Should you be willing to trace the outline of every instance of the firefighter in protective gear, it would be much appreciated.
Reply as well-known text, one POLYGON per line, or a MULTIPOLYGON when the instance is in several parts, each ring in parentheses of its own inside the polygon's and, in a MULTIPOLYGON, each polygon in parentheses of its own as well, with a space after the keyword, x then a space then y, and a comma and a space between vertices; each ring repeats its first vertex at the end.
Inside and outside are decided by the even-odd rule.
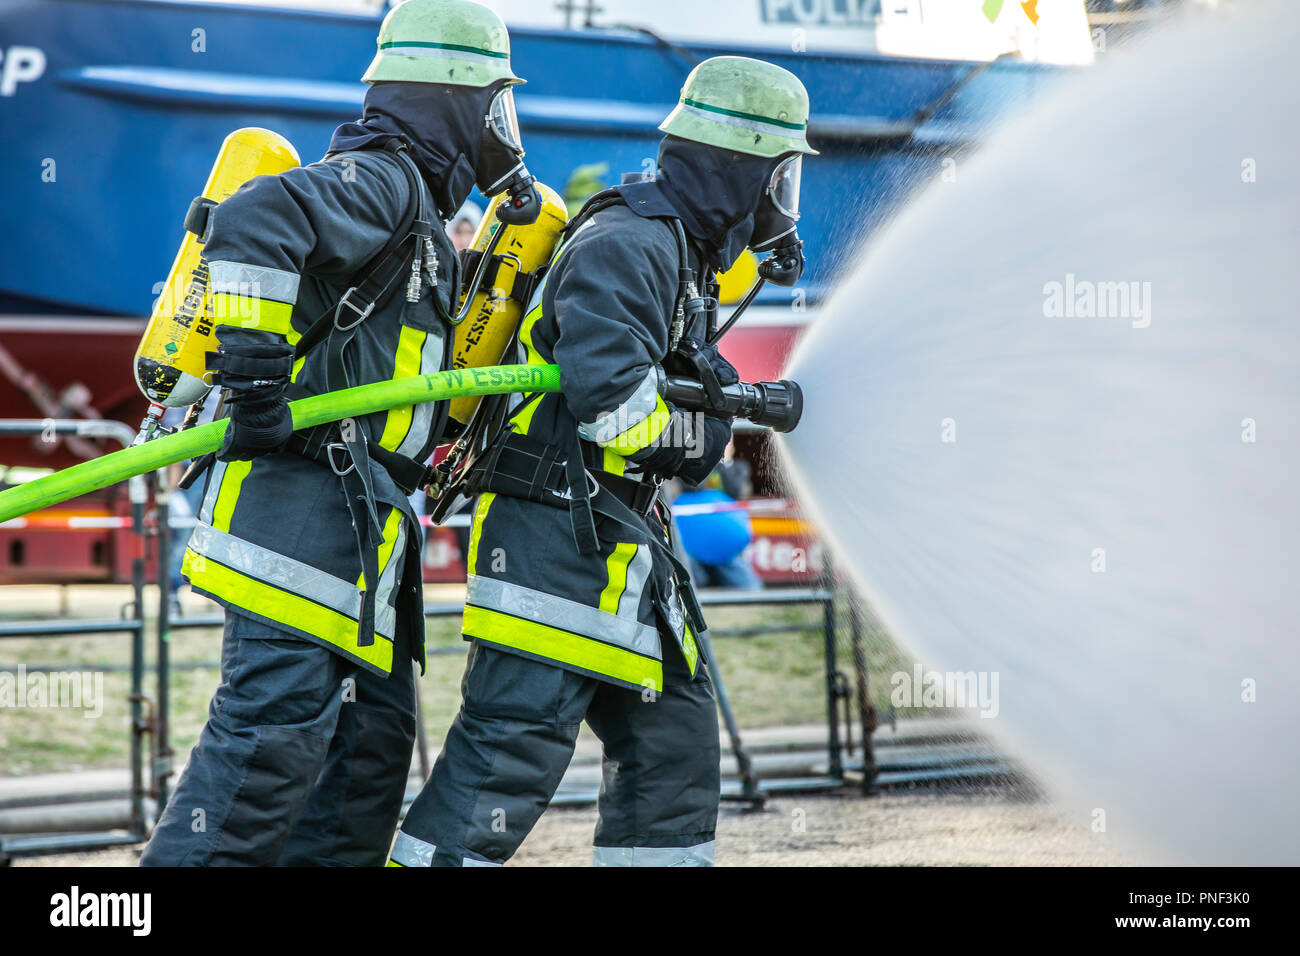
POLYGON ((494 12, 465 0, 412 0, 390 12, 381 26, 361 120, 338 127, 324 160, 252 181, 212 210, 206 251, 221 348, 209 364, 232 412, 226 438, 211 474, 184 566, 192 586, 226 608, 221 684, 212 702, 208 722, 141 861, 146 865, 308 864, 383 865, 401 806, 415 731, 413 660, 424 665, 419 529, 406 497, 418 484, 446 417, 446 403, 408 406, 302 432, 292 432, 288 399, 447 368, 450 316, 458 303, 459 263, 442 226, 475 187, 530 197, 510 91, 515 84, 506 29, 494 12))
MULTIPOLYGON (((656 392, 657 366, 671 368, 682 343, 701 338, 711 303, 699 293, 748 246, 796 249, 797 185, 810 105, 800 80, 774 65, 748 58, 724 57, 703 61, 686 81, 680 103, 664 123, 656 178, 597 193, 571 223, 520 330, 523 360, 561 366, 563 394, 518 397, 507 429, 470 482, 480 492, 474 508, 463 637, 472 645, 462 687, 463 703, 430 777, 396 835, 390 865, 498 865, 510 857, 544 811, 568 764, 584 719, 604 744, 604 771, 593 850, 596 865, 711 865, 720 785, 718 728, 714 692, 695 637, 704 629, 686 577, 673 556, 657 494, 659 481, 674 475, 697 483, 712 471, 730 438, 730 419, 675 410, 656 392)), ((700 345, 692 353, 724 385, 739 377, 714 346, 700 345)))

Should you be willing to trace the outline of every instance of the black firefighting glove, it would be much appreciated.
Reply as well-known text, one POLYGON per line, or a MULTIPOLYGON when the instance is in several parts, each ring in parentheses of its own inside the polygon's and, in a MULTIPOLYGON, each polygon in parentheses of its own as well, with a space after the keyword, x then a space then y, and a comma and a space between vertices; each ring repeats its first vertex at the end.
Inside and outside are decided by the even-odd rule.
POLYGON ((226 389, 226 403, 230 410, 230 420, 222 446, 217 455, 220 461, 247 460, 284 450, 293 431, 292 418, 284 392, 290 382, 295 349, 274 333, 222 325, 216 330, 221 343, 217 353, 208 355, 206 363, 214 384, 226 389))
POLYGON ((731 438, 731 420, 673 408, 669 423, 655 442, 631 456, 630 460, 636 470, 663 478, 680 477, 693 484, 698 484, 708 477, 722 457, 731 438))
POLYGON ((709 364, 718 380, 719 384, 724 387, 740 383, 740 377, 738 371, 726 358, 722 356, 716 343, 703 346, 700 351, 707 359, 709 364))
POLYGON ((664 370, 671 375, 681 375, 704 383, 710 371, 721 388, 736 384, 741 380, 738 371, 720 352, 717 343, 705 344, 701 339, 691 336, 685 336, 675 349, 663 361, 664 370))

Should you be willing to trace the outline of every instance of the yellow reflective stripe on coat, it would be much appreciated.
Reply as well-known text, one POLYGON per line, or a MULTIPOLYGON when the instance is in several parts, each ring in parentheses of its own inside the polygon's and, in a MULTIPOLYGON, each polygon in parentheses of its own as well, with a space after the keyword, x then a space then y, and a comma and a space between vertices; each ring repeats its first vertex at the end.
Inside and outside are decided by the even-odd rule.
POLYGON ((625 457, 645 448, 658 439, 668 425, 671 417, 671 412, 661 396, 657 396, 654 410, 646 417, 615 437, 612 441, 601 443, 603 447, 625 457))
MULTIPOLYGON (((395 356, 394 379, 412 377, 420 374, 423 345, 428 333, 409 326, 402 326, 395 356)), ((409 431, 413 416, 413 405, 394 407, 388 411, 384 429, 378 443, 386 450, 396 451, 409 431)))
POLYGON ((608 582, 601 594, 598 606, 600 610, 614 615, 618 615, 620 599, 626 589, 628 565, 637 552, 637 545, 633 543, 618 543, 606 561, 608 582))
POLYGON ((698 646, 688 622, 684 625, 681 646, 691 677, 695 675, 699 655, 698 646))
POLYGON ((251 330, 266 331, 282 335, 292 344, 296 344, 299 336, 294 330, 291 323, 293 304, 230 293, 214 293, 211 297, 214 321, 218 325, 229 325, 251 330))
MULTIPOLYGON (((538 304, 527 313, 521 326, 519 338, 525 349, 527 364, 547 364, 533 345, 531 332, 534 326, 543 314, 540 302, 540 290, 535 294, 539 295, 538 304)), ((528 434, 535 413, 541 400, 536 400, 529 403, 511 419, 511 426, 517 434, 528 434)))
POLYGON ((633 687, 650 689, 657 693, 663 688, 662 662, 605 643, 533 621, 472 605, 465 608, 462 631, 465 636, 573 666, 617 680, 633 687))
MULTIPOLYGON (((399 508, 393 507, 383 529, 383 538, 378 551, 378 568, 381 578, 391 558, 404 516, 399 508)), ((358 577, 357 586, 360 590, 366 588, 364 571, 358 577)))
POLYGON ((466 558, 466 569, 468 574, 476 574, 479 544, 484 520, 485 520, 490 506, 496 497, 495 493, 489 492, 484 492, 480 496, 473 514, 471 531, 466 558))
POLYGON ((244 480, 251 470, 252 460, 230 462, 224 468, 213 511, 212 525, 220 531, 229 532, 234 509, 244 480))
POLYGON ((208 560, 187 549, 184 561, 183 572, 194 586, 246 610, 271 620, 282 622, 324 640, 350 655, 389 673, 393 662, 393 642, 377 634, 373 644, 363 647, 358 644, 358 624, 356 620, 307 599, 252 578, 212 560, 208 560))

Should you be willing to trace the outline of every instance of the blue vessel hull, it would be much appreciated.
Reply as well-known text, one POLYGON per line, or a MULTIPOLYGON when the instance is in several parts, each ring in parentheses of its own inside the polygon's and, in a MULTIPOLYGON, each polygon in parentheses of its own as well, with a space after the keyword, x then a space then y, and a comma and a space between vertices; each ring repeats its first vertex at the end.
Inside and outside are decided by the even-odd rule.
MULTIPOLYGON (((373 53, 378 16, 159 0, 11 0, 0 12, 0 46, 19 77, 0 91, 0 119, 6 146, 0 153, 0 225, 7 249, 0 261, 0 310, 146 315, 175 253, 185 208, 201 187, 218 146, 230 129, 250 125, 270 127, 289 137, 307 162, 322 155, 334 125, 358 116, 364 88, 357 78, 373 53)), ((1004 111, 1016 109, 1061 71, 1036 64, 999 62, 987 69, 974 63, 837 54, 822 55, 728 45, 670 44, 633 31, 512 29, 515 69, 530 81, 517 98, 533 173, 559 188, 580 164, 608 163, 612 182, 624 171, 652 168, 660 122, 696 59, 724 53, 749 53, 773 60, 800 75, 810 90, 815 115, 810 137, 823 153, 805 165, 803 233, 811 266, 802 289, 811 302, 821 296, 871 229, 913 186, 935 172, 940 159, 1004 111)), ((789 301, 789 290, 769 292, 769 301, 789 301)))

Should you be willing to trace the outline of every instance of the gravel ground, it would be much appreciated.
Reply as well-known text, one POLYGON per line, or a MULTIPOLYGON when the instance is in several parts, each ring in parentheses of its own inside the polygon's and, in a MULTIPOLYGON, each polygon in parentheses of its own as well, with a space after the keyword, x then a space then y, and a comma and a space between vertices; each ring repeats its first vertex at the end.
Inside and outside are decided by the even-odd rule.
MULTIPOLYGON (((1018 865, 1051 865, 1074 866, 1121 865, 1133 862, 1111 845, 1105 834, 1091 833, 1086 820, 1074 820, 1050 805, 1000 787, 967 791, 904 791, 865 799, 855 794, 784 795, 771 801, 762 812, 748 812, 724 806, 719 824, 718 865, 725 866, 1018 865)), ((511 864, 537 866, 585 866, 590 864, 590 842, 596 818, 595 809, 555 809, 546 813, 511 864)), ((136 864, 137 851, 116 849, 103 852, 32 858, 15 861, 17 866, 127 866, 136 864)))

